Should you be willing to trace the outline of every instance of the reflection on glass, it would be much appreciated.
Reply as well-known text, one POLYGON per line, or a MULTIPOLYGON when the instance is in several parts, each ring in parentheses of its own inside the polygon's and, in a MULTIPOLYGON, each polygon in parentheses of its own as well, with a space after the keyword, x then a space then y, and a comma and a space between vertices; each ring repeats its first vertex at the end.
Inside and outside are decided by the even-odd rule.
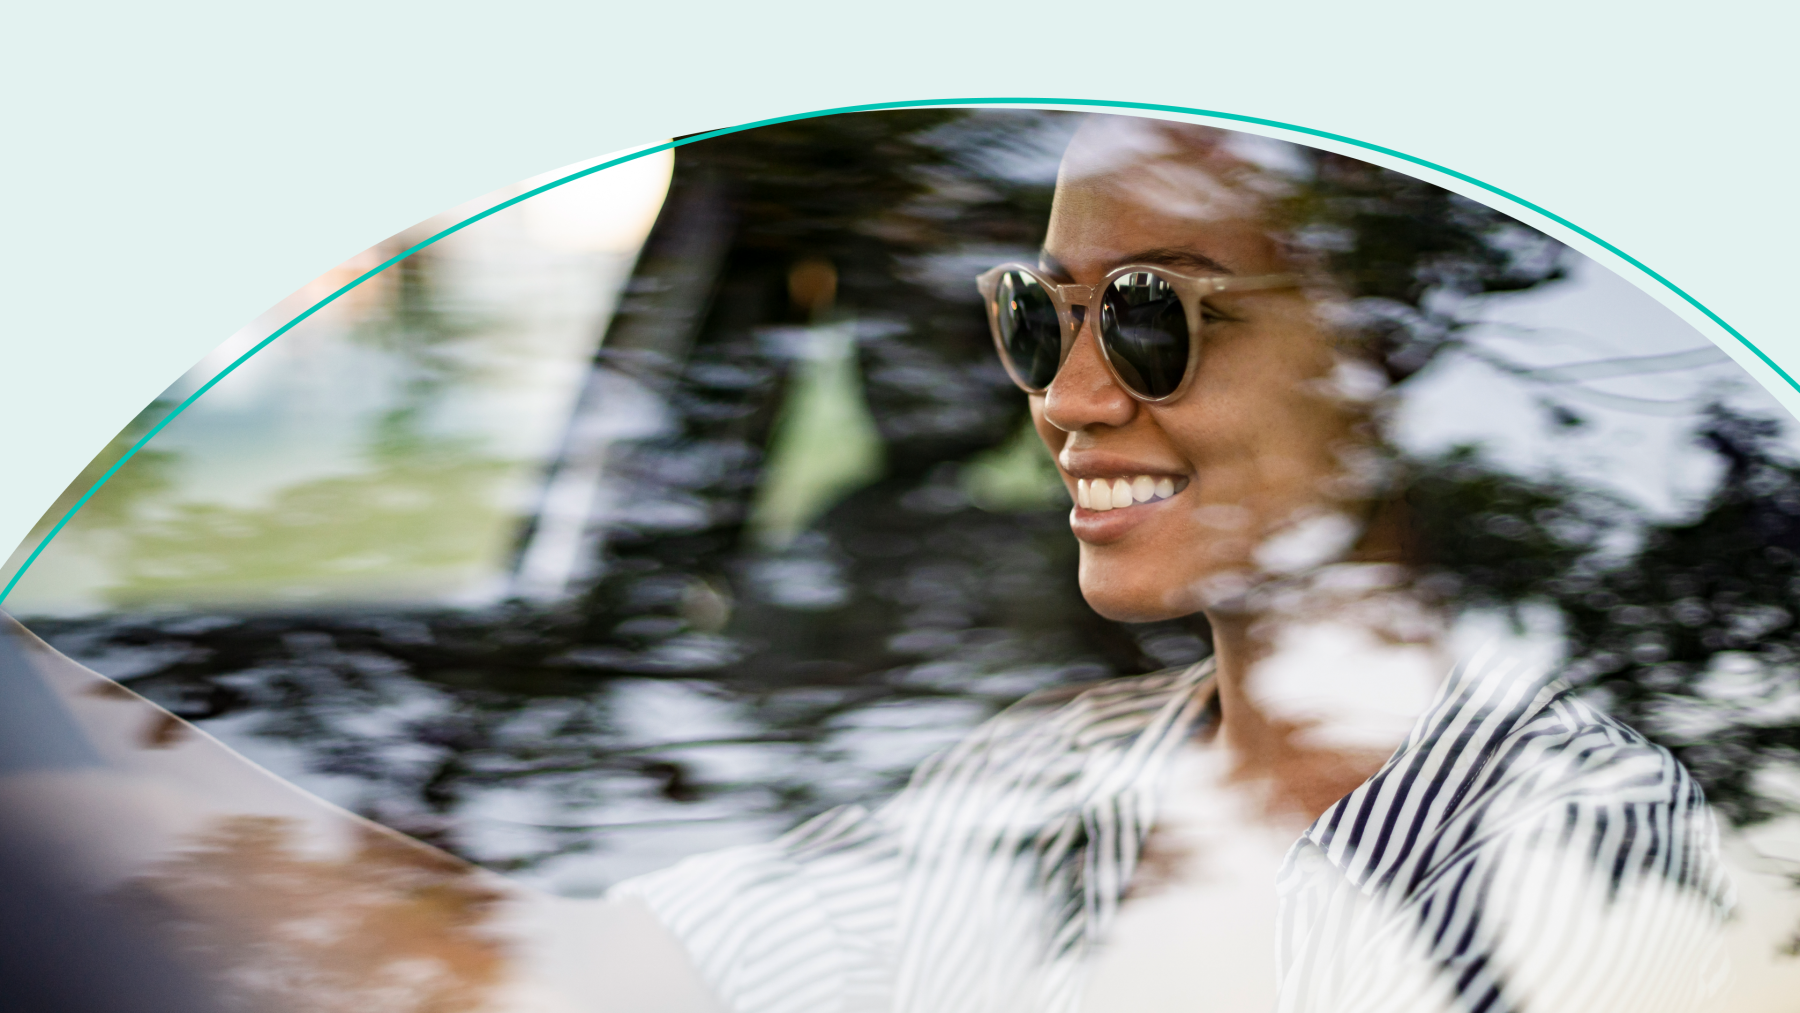
MULTIPOLYGON (((668 182, 667 155, 603 171, 487 219, 400 262, 324 308, 239 367, 177 419, 88 503, 29 584, 15 591, 11 607, 24 612, 83 613, 106 609, 387 602, 487 602, 504 592, 520 509, 565 419, 607 315, 668 182)), ((80 477, 7 567, 9 577, 46 531, 142 433, 272 329, 362 273, 462 216, 465 210, 397 237, 312 284, 229 342, 165 393, 80 477)))
MULTIPOLYGON (((1536 657, 1579 688, 1582 700, 1670 751, 1722 821, 1741 914, 1731 929, 1735 1009, 1768 1009, 1795 971, 1774 958, 1800 921, 1784 879, 1796 846, 1793 604, 1800 494, 1791 423, 1721 352, 1629 284, 1503 215, 1394 172, 1260 138, 1035 112, 934 110, 835 117, 764 128, 680 148, 631 229, 595 219, 608 194, 515 209, 410 259, 250 360, 118 473, 38 561, 6 605, 39 635, 324 797, 486 867, 568 896, 588 896, 684 857, 762 843, 843 803, 875 810, 920 767, 1026 694, 1049 692, 980 735, 1075 698, 1067 687, 1261 650, 1254 702, 1303 776, 1268 773, 1271 796, 1206 788, 1233 779, 1232 754, 1182 746, 1231 733, 1234 699, 1182 711, 1200 683, 1156 683, 1168 713, 1157 816, 1112 895, 1051 860, 1052 900, 1098 905, 1078 970, 1019 993, 1144 1009, 1184 996, 1169 973, 1200 940, 1218 963, 1274 970, 1277 909, 1269 890, 1300 830, 1394 753, 1450 667, 1497 637, 1510 657, 1536 657), (1135 415, 1091 391, 1028 402, 1002 368, 973 277, 1008 261, 1089 285, 1129 254, 1184 276, 1295 272, 1306 286, 1209 298, 1189 389, 1163 409, 1173 440, 1119 447, 1135 415), (1191 531, 1156 558, 1106 556, 1109 528, 1148 508, 1181 508, 1191 531), (1203 548, 1175 602, 1158 582, 1203 548), (1059 472, 1044 444, 1075 453, 1059 472)), ((205 846, 271 856, 272 868, 349 883, 355 867, 288 855, 273 824, 232 823, 205 846)), ((445 886, 443 918, 417 945, 464 947, 468 996, 484 988, 482 944, 460 935, 487 886, 445 886)), ((1034 349, 1030 387, 1088 363, 1059 338, 1034 349)), ((1216 977, 1220 1006, 1266 1006, 1269 974, 1242 988, 1216 977)), ((1637 895, 1641 914, 1685 904, 1685 887, 1637 895)), ((1174 341, 1180 315, 1165 307, 1137 329, 1174 341)), ((1525 862, 1520 896, 1567 870, 1525 862)), ((199 873, 182 858, 148 875, 165 886, 199 873)), ((189 380, 134 424, 140 432, 194 385, 189 380)), ((331 978, 379 983, 389 964, 331 978)), ((919 988, 951 988, 930 966, 919 988)))

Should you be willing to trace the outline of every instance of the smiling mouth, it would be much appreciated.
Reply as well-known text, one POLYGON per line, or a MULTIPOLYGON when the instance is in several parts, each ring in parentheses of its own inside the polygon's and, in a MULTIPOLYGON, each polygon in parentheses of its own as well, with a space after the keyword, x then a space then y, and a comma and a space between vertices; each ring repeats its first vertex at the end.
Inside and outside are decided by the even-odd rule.
POLYGON ((1162 500, 1174 496, 1187 486, 1188 479, 1166 476, 1139 475, 1127 477, 1086 479, 1077 479, 1076 500, 1081 508, 1098 512, 1104 512, 1162 500))

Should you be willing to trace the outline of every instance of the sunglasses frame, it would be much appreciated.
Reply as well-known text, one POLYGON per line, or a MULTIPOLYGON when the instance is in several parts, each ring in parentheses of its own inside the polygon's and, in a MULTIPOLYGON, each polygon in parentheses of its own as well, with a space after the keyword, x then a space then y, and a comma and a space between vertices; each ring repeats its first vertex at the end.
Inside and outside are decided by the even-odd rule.
POLYGON ((1119 387, 1139 402, 1154 404, 1173 402, 1185 392, 1196 373, 1200 354, 1204 298, 1215 294, 1301 287, 1303 276, 1292 274, 1249 276, 1189 276, 1153 265, 1131 264, 1112 269, 1095 286, 1054 282, 1026 263, 1008 262, 989 269, 975 280, 985 303, 992 336, 1004 368, 1016 385, 1029 394, 1041 394, 1048 389, 1030 386, 1021 375, 1007 351, 1000 332, 998 287, 1007 272, 1018 271, 1035 280, 1049 295, 1060 323, 1061 339, 1057 371, 1064 365, 1083 327, 1092 320, 1096 342, 1108 372, 1119 387), (1154 397, 1139 392, 1123 379, 1113 361, 1109 345, 1099 326, 1100 313, 1093 311, 1108 288, 1120 278, 1137 273, 1149 273, 1170 284, 1182 304, 1189 332, 1188 359, 1177 387, 1164 397, 1154 397), (1075 306, 1083 310, 1078 318, 1075 306))

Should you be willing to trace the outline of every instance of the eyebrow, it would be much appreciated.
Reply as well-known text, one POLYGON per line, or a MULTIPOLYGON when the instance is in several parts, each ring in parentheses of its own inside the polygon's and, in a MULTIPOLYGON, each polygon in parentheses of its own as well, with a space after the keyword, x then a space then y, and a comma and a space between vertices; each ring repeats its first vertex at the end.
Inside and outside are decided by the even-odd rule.
MULTIPOLYGON (((1173 268, 1182 268, 1205 273, 1231 275, 1235 273, 1223 264, 1199 251, 1183 247, 1157 247, 1140 251, 1117 260, 1115 266, 1131 264, 1143 264, 1173 268)), ((1040 251, 1039 260, 1041 266, 1047 273, 1066 280, 1072 277, 1065 266, 1046 251, 1040 251)))

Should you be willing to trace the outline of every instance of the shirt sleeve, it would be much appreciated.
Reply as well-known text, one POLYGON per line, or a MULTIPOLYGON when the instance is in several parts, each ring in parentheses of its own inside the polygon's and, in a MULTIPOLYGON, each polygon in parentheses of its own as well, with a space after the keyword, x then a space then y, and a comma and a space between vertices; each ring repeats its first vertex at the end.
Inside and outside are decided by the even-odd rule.
POLYGON ((686 948, 701 976, 731 1013, 851 1013, 884 1008, 891 991, 894 897, 893 847, 875 818, 858 806, 828 812, 773 842, 729 849, 690 858, 669 868, 621 883, 608 898, 640 900, 686 948))

